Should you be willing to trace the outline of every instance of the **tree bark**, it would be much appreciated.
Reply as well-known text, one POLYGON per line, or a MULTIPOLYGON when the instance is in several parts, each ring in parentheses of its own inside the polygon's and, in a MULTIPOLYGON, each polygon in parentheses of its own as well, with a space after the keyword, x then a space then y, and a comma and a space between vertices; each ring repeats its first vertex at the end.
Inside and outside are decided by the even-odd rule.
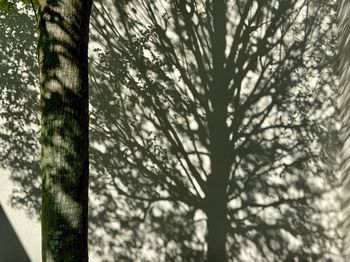
POLYGON ((88 261, 87 226, 88 203, 89 149, 88 126, 88 45, 89 22, 92 0, 40 0, 39 5, 39 37, 38 44, 40 75, 41 105, 42 114, 41 129, 42 210, 42 255, 43 261, 88 261))
POLYGON ((350 2, 345 0, 338 0, 338 30, 339 60, 339 106, 341 126, 340 139, 342 147, 340 153, 341 164, 342 198, 342 206, 343 218, 342 225, 343 235, 342 252, 345 260, 350 261, 350 219, 349 215, 350 205, 350 153, 349 149, 350 137, 350 115, 349 111, 350 99, 350 46, 349 42, 350 38, 350 21, 349 16, 350 6, 350 2))
POLYGON ((206 201, 207 227, 208 231, 207 240, 208 247, 207 262, 226 262, 227 258, 225 244, 226 246, 226 237, 228 228, 227 209, 227 187, 230 169, 229 138, 229 134, 226 122, 227 117, 228 95, 228 87, 225 80, 224 67, 225 62, 226 34, 226 16, 227 4, 225 0, 213 1, 212 17, 213 17, 214 34, 212 48, 213 64, 212 83, 210 89, 210 100, 213 109, 208 118, 208 122, 210 137, 211 167, 211 173, 208 179, 208 187, 206 197, 206 201))

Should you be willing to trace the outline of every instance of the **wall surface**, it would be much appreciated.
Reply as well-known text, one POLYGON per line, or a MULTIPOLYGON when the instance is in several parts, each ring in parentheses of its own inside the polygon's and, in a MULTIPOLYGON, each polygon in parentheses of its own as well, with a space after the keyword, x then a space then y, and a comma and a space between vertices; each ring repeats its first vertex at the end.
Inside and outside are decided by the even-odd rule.
MULTIPOLYGON (((40 221, 30 217, 28 215, 24 210, 20 210, 11 206, 10 199, 11 194, 15 188, 15 186, 9 178, 10 173, 8 170, 0 169, 0 262, 25 262, 29 261, 34 262, 41 262, 41 236, 40 221)), ((89 254, 89 262, 97 262, 101 260, 93 254, 89 254)))
POLYGON ((12 208, 9 202, 10 195, 14 187, 9 177, 9 172, 6 170, 0 169, 0 242, 0 261, 15 262, 24 261, 30 261, 37 262, 41 261, 41 256, 40 251, 41 247, 40 240, 40 222, 30 218, 23 210, 12 208))

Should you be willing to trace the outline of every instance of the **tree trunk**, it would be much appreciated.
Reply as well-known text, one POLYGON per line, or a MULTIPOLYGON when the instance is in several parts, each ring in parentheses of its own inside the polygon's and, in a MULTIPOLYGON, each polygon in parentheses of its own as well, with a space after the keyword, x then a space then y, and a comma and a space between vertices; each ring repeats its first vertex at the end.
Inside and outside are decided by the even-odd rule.
POLYGON ((208 122, 210 137, 211 167, 211 173, 208 179, 208 187, 206 197, 206 201, 207 227, 208 231, 207 240, 208 247, 207 262, 226 262, 227 258, 225 244, 226 246, 226 237, 228 228, 227 209, 227 190, 230 168, 229 139, 229 134, 226 122, 227 116, 228 94, 228 86, 225 80, 224 67, 225 62, 226 34, 226 16, 227 4, 225 0, 213 1, 213 8, 212 13, 214 30, 213 47, 212 51, 213 59, 213 80, 210 89, 210 98, 213 109, 208 118, 208 122))
POLYGON ((41 103, 42 116, 41 125, 41 144, 42 196, 42 255, 43 261, 88 261, 87 226, 88 202, 88 184, 89 166, 88 143, 88 44, 89 22, 92 0, 39 0, 39 39, 38 44, 40 75, 41 103))
POLYGON ((342 185, 342 211, 344 215, 342 223, 343 237, 343 253, 345 261, 350 261, 350 218, 349 214, 350 206, 350 153, 349 149, 350 137, 350 115, 349 111, 350 105, 350 46, 349 42, 350 38, 350 21, 349 16, 350 6, 350 2, 345 0, 340 0, 338 3, 338 39, 340 55, 339 56, 339 90, 339 103, 341 127, 340 139, 342 147, 341 150, 341 171, 342 179, 341 177, 342 185))

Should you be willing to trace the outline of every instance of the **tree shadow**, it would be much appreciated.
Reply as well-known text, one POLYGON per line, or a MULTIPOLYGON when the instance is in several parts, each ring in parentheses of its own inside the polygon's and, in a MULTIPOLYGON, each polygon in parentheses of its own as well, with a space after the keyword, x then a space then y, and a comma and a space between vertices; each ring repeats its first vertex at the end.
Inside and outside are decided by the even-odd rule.
MULTIPOLYGON (((97 122, 91 133, 91 139, 96 142, 92 151, 95 171, 111 191, 117 189, 116 195, 100 200, 107 205, 112 205, 111 211, 119 221, 136 219, 136 226, 130 233, 135 244, 108 241, 114 250, 124 250, 126 258, 135 253, 142 257, 144 246, 155 251, 154 259, 161 261, 170 256, 176 261, 188 261, 192 256, 181 250, 181 244, 187 241, 187 247, 199 261, 204 260, 206 249, 205 239, 206 223, 204 196, 206 192, 208 169, 208 121, 206 104, 210 95, 210 42, 211 18, 206 16, 207 6, 176 3, 157 5, 157 1, 127 1, 122 3, 102 3, 95 12, 93 23, 95 34, 93 40, 102 45, 101 50, 95 49, 99 56, 91 62, 92 94, 92 120, 97 122), (173 217, 182 204, 184 212, 178 223, 170 227, 174 232, 163 236, 162 231, 167 232, 167 217, 173 217), (152 239, 143 238, 134 232, 159 233, 152 239), (162 214, 163 226, 159 225, 155 214, 162 214), (132 208, 123 215, 124 202, 132 208), (176 234, 175 226, 185 235, 176 234), (139 216, 145 218, 137 223, 139 216), (116 204, 110 204, 113 198, 116 204), (187 227, 194 224, 194 229, 187 227)), ((230 121, 236 156, 230 187, 231 206, 229 215, 231 224, 228 241, 230 259, 239 261, 258 259, 265 261, 274 258, 282 260, 295 259, 339 259, 339 241, 337 227, 338 202, 334 192, 339 183, 335 174, 335 154, 339 147, 334 94, 336 87, 336 77, 333 71, 335 59, 334 5, 323 2, 306 8, 310 13, 304 21, 295 20, 283 28, 280 18, 291 17, 296 13, 288 11, 295 2, 283 1, 282 9, 272 14, 262 12, 262 17, 253 17, 270 26, 268 32, 273 36, 286 30, 286 38, 264 49, 254 43, 266 44, 270 41, 251 33, 256 27, 237 22, 236 40, 237 56, 228 66, 237 67, 234 82, 238 81, 243 87, 237 89, 233 83, 233 98, 230 121), (254 89, 254 74, 269 64, 268 60, 278 60, 254 89), (266 106, 271 91, 272 106, 266 106), (274 115, 276 107, 283 113, 274 115), (264 15, 272 17, 264 22, 264 15), (273 80, 264 82, 270 75, 273 80), (281 26, 281 31, 272 25, 281 26), (271 133, 263 131, 273 129, 271 133), (318 19, 327 16, 323 21, 318 19)), ((242 2, 236 17, 247 15, 257 9, 247 7, 242 2)), ((93 184, 91 189, 98 191, 100 186, 93 184)), ((268 11, 270 6, 261 4, 268 11)))
POLYGON ((36 53, 35 20, 31 17, 21 11, 19 12, 14 12, 8 15, 1 13, 0 18, 0 28, 3 33, 0 40, 1 49, 0 54, 0 73, 1 77, 0 100, 0 164, 2 168, 8 169, 11 173, 10 177, 15 186, 13 193, 10 200, 13 207, 18 208, 24 208, 30 216, 38 218, 40 211, 40 169, 39 156, 40 152, 39 137, 39 105, 38 72, 36 53))
MULTIPOLYGON (((137 24, 145 31, 127 38, 125 28, 133 29, 128 15, 122 13, 120 4, 105 2, 101 5, 97 1, 92 16, 92 39, 100 50, 96 49, 90 61, 91 104, 90 137, 90 205, 89 224, 90 250, 104 261, 204 261, 206 249, 206 217, 203 211, 203 193, 185 177, 185 171, 177 172, 180 167, 177 155, 181 148, 181 142, 176 148, 169 143, 172 137, 163 132, 162 125, 166 125, 167 115, 186 140, 182 145, 192 144, 191 130, 196 130, 195 139, 200 141, 198 148, 191 148, 195 156, 187 157, 184 170, 194 167, 189 174, 198 173, 197 180, 205 184, 207 173, 211 172, 206 165, 208 151, 200 151, 206 148, 208 132, 202 110, 195 113, 207 98, 205 92, 198 87, 210 81, 204 72, 208 71, 210 57, 203 55, 202 68, 195 48, 187 50, 183 47, 193 46, 194 42, 187 39, 185 21, 180 12, 164 13, 164 9, 154 10, 148 9, 153 1, 140 1, 149 5, 136 5, 137 1, 123 1, 133 19, 137 20, 147 14, 149 19, 163 19, 158 28, 146 28, 149 23, 137 24), (140 67, 137 60, 143 45, 152 45, 153 35, 165 40, 151 57, 152 53, 141 63, 148 71, 139 70, 142 78, 148 73, 157 75, 150 79, 153 89, 147 89, 145 83, 135 81, 124 82, 126 74, 136 72, 140 67), (193 86, 204 98, 192 104, 183 93, 170 90, 176 80, 182 85, 193 86), (171 72, 171 67, 164 60, 164 49, 169 52, 168 62, 183 69, 169 77, 161 72, 171 72), (176 40, 163 34, 168 25, 181 36, 176 40), (151 117, 160 116, 161 123, 150 118, 154 103, 162 109, 151 117), (198 126, 194 127, 182 117, 189 112, 193 113, 193 120, 198 126), (178 16, 179 24, 167 23, 171 16, 178 16), (169 102, 172 108, 165 114, 165 107, 169 102), (156 128, 149 128, 149 122, 157 123, 156 128), (157 86, 157 80, 161 80, 163 86, 157 86), (138 13, 143 7, 146 13, 138 13), (115 17, 113 10, 120 15, 115 17), (177 58, 183 64, 177 64, 177 58)), ((322 259, 337 251, 337 237, 332 228, 336 211, 328 210, 331 214, 322 213, 324 209, 312 206, 317 202, 321 203, 319 195, 324 190, 304 181, 307 175, 331 188, 337 183, 333 171, 328 169, 333 151, 337 150, 337 135, 331 107, 333 90, 314 88, 321 93, 312 92, 286 93, 299 99, 298 103, 287 98, 278 100, 278 106, 287 111, 291 104, 305 122, 303 127, 290 132, 279 130, 271 139, 265 134, 259 136, 256 123, 263 103, 247 111, 248 116, 257 115, 256 120, 250 122, 241 117, 242 127, 236 130, 242 137, 236 144, 239 156, 235 159, 237 168, 237 180, 232 180, 231 191, 232 202, 231 210, 232 228, 228 242, 230 258, 238 260, 243 258, 260 260, 278 257, 286 260, 298 258, 322 259), (259 180, 253 172, 262 172, 279 156, 281 151, 290 159, 284 163, 288 175, 272 174, 277 184, 272 183, 268 176, 259 180), (282 201, 291 188, 308 196, 310 200, 301 198, 296 201, 282 201), (314 151, 320 152, 319 156, 304 161, 302 157, 314 151), (244 143, 244 138, 255 132, 256 136, 244 143), (277 183, 282 178, 289 182, 281 185, 277 183), (315 113, 315 120, 308 117, 309 112, 315 113), (275 202, 260 201, 271 197, 275 202), (317 151, 322 140, 325 147, 317 151), (284 138, 273 144, 277 136, 284 138), (293 241, 299 248, 291 248, 293 241), (291 161, 295 155, 300 161, 291 161), (281 218, 275 213, 282 212, 281 218), (312 134, 311 139, 305 136, 312 134), (290 143, 297 140, 298 144, 290 143)), ((25 208, 31 216, 39 217, 40 207, 39 128, 39 109, 34 20, 23 13, 8 17, 0 16, 0 27, 6 32, 0 42, 1 74, 7 80, 2 83, 0 106, 0 164, 11 171, 11 176, 16 186, 11 198, 14 208, 25 208)), ((208 34, 210 19, 204 16, 205 10, 203 6, 203 25, 198 24, 198 33, 206 53, 210 48, 203 37, 208 34)), ((315 78, 327 85, 332 85, 333 76, 331 71, 324 70, 322 77, 316 74, 315 78)), ((285 59, 279 84, 289 86, 288 63, 285 59)), ((244 95, 243 101, 257 101, 260 97, 244 95)), ((244 59, 247 53, 243 52, 238 61, 244 69, 244 59)), ((327 59, 318 61, 326 64, 323 69, 333 62, 327 59)), ((303 80, 306 73, 302 72, 295 76, 303 80)), ((250 42, 245 40, 243 47, 250 42)), ((274 89, 266 84, 268 90, 274 89)), ((271 52, 265 56, 271 58, 271 52)))

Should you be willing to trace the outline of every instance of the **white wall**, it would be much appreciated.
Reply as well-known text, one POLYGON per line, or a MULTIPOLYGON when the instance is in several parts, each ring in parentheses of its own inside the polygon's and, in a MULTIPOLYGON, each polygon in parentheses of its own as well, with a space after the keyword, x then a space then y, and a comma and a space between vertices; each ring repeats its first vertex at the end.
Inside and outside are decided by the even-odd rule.
MULTIPOLYGON (((32 262, 41 262, 41 232, 40 221, 34 218, 30 218, 24 210, 20 210, 12 207, 9 200, 12 192, 15 187, 13 183, 10 179, 10 173, 8 170, 0 169, 0 204, 4 211, 10 223, 21 243, 27 254, 32 262)), ((101 259, 92 254, 89 254, 89 262, 99 262, 101 259)), ((8 258, 3 258, 0 251, 0 262, 26 262, 24 261, 8 261, 8 258)), ((3 237, 2 232, 0 232, 0 237, 3 237)), ((13 254, 14 256, 17 254, 13 254)))
MULTIPOLYGON (((40 231, 40 222, 35 220, 28 217, 24 210, 19 210, 11 207, 9 200, 11 192, 14 188, 13 184, 9 178, 9 171, 0 168, 0 203, 7 217, 13 228, 26 252, 30 259, 34 262, 41 262, 41 256, 40 252, 41 248, 40 231)), ((0 261, 2 261, 1 258, 1 253, 0 256, 0 261)), ((1 231, 0 234, 1 237, 1 231)))

